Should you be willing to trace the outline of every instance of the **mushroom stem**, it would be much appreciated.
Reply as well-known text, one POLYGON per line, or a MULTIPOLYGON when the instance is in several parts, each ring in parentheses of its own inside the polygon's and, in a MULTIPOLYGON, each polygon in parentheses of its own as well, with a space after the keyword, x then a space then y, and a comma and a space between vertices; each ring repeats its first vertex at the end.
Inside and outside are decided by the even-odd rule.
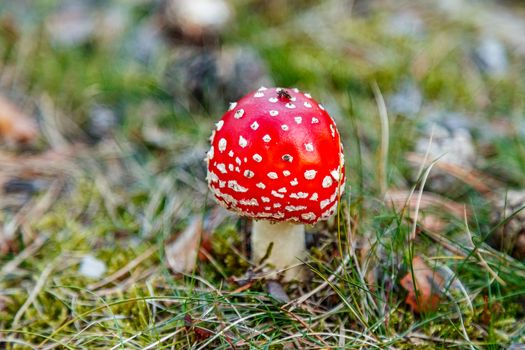
MULTIPOLYGON (((272 222, 264 220, 253 221, 251 242, 252 246, 252 255, 254 262, 258 264, 266 255, 270 245, 273 241, 271 252, 264 262, 272 266, 277 271, 293 266, 296 266, 288 269, 284 272, 283 279, 285 281, 297 280, 302 281, 305 277, 305 271, 304 267, 299 265, 304 259, 306 255, 305 236, 304 225, 285 222, 272 222)), ((277 278, 277 272, 271 274, 270 278, 277 278)))

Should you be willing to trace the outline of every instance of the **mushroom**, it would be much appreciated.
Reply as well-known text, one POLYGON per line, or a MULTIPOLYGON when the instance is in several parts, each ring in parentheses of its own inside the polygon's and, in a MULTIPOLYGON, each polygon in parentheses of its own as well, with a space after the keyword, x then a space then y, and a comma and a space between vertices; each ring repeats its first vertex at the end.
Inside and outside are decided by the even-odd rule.
POLYGON ((308 93, 302 93, 297 89, 261 88, 232 103, 217 125, 211 136, 211 148, 207 154, 208 184, 217 202, 229 210, 254 219, 251 240, 253 261, 259 264, 263 259, 275 269, 270 274, 274 279, 280 270, 286 269, 283 277, 285 281, 305 279, 304 269, 299 265, 306 255, 304 224, 313 224, 320 220, 327 220, 336 210, 345 182, 343 150, 336 124, 321 104, 317 103, 308 93))

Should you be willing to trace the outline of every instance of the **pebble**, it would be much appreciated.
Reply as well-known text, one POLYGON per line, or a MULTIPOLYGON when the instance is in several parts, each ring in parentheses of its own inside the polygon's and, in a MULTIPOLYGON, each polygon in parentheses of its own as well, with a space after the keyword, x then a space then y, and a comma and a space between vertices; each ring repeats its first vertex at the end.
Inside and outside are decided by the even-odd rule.
POLYGON ((105 273, 107 269, 106 264, 102 261, 98 259, 91 255, 87 255, 82 258, 80 265, 79 273, 83 276, 89 278, 96 279, 100 279, 105 273))

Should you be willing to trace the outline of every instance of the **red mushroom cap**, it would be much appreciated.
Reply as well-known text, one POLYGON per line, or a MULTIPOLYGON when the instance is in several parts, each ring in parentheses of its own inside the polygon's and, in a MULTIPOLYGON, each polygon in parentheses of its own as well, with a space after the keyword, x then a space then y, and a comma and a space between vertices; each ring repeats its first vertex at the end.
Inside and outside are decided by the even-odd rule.
POLYGON ((299 223, 314 223, 321 219, 326 219, 334 213, 345 183, 343 150, 336 124, 323 107, 307 93, 302 93, 295 89, 267 88, 262 87, 258 90, 250 93, 231 105, 228 111, 223 115, 211 137, 211 148, 207 155, 208 171, 208 184, 218 202, 226 208, 250 217, 275 221, 291 221, 299 223))

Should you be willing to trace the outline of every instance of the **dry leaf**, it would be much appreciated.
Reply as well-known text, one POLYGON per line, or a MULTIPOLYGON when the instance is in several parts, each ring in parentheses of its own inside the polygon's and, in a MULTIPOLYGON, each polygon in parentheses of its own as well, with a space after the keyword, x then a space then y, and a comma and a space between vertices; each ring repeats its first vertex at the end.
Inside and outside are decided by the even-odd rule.
POLYGON ((29 117, 24 113, 15 105, 4 97, 0 95, 0 138, 3 139, 9 143, 30 143, 34 141, 38 135, 37 126, 34 120, 29 117))
POLYGON ((169 267, 176 273, 189 273, 195 268, 202 232, 202 222, 200 218, 196 216, 191 221, 188 227, 173 241, 167 244, 165 250, 166 257, 169 267))
POLYGON ((408 291, 406 302, 411 308, 413 312, 417 312, 418 313, 432 311, 437 309, 441 300, 441 290, 444 285, 444 279, 439 273, 428 266, 420 256, 414 257, 412 262, 413 268, 413 273, 416 281, 415 285, 411 271, 404 276, 400 282, 403 288, 408 291))

